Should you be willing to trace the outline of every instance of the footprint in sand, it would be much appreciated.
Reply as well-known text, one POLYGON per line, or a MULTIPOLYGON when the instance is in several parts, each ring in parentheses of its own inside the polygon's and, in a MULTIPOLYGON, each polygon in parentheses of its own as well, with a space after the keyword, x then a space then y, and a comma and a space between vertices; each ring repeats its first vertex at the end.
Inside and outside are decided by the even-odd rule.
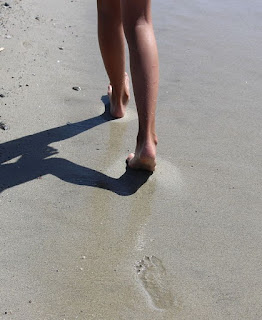
POLYGON ((154 306, 159 309, 168 309, 173 306, 174 300, 167 280, 166 271, 162 263, 159 259, 154 256, 150 257, 146 257, 136 264, 136 269, 138 277, 143 286, 145 290, 149 296, 154 306))
POLYGON ((23 40, 22 45, 24 48, 29 49, 33 48, 32 42, 31 44, 29 41, 24 41, 23 40))

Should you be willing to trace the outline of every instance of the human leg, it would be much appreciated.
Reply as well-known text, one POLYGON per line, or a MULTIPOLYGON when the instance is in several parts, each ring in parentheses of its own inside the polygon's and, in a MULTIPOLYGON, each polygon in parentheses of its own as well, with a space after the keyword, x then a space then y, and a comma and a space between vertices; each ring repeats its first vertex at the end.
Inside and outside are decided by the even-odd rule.
POLYGON ((130 66, 135 98, 139 120, 139 126, 136 149, 134 154, 130 154, 127 160, 129 167, 136 169, 145 169, 150 171, 154 171, 155 167, 157 137, 155 131, 155 117, 158 89, 159 75, 158 56, 156 43, 152 24, 151 11, 151 0, 121 0, 122 14, 123 23, 125 35, 128 43, 130 56, 130 66))
POLYGON ((124 35, 121 14, 120 0, 97 0, 98 18, 98 35, 100 48, 105 67, 110 80, 110 84, 108 88, 108 93, 110 101, 110 111, 112 115, 117 118, 120 118, 124 116, 126 106, 129 99, 129 92, 128 77, 125 73, 125 54, 124 35))

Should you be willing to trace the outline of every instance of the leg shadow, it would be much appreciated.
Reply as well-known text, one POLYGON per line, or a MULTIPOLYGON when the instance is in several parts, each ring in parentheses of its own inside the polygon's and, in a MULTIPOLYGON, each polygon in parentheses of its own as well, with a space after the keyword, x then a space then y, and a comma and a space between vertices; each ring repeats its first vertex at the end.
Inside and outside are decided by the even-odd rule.
POLYGON ((126 166, 126 170, 123 175, 118 178, 113 178, 95 170, 77 165, 65 159, 52 158, 47 160, 48 162, 48 171, 62 180, 71 183, 78 185, 89 186, 103 189, 111 191, 119 195, 124 196, 128 196, 134 194, 149 178, 152 173, 144 171, 135 171, 126 166))
POLYGON ((105 112, 99 116, 75 123, 70 123, 63 126, 44 131, 0 144, 0 193, 5 190, 49 174, 51 174, 69 183, 100 188, 108 190, 122 196, 127 196, 135 193, 148 179, 151 173, 140 171, 135 171, 127 167, 125 173, 117 179, 110 177, 95 170, 75 164, 65 159, 52 157, 59 152, 48 144, 68 139, 97 126, 106 122, 114 119, 110 114, 109 110, 108 97, 104 95, 101 99, 105 105, 105 112), (7 162, 17 158, 17 161, 12 163, 7 162))

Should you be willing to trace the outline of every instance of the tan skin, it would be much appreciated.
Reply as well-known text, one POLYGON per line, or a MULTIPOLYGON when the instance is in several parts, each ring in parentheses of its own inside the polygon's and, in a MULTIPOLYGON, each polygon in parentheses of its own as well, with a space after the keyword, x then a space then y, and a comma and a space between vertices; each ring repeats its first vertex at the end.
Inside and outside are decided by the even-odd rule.
POLYGON ((155 131, 155 114, 158 90, 159 76, 158 53, 153 29, 151 13, 151 0, 97 0, 98 16, 98 35, 100 48, 105 67, 110 80, 110 84, 108 88, 108 93, 110 101, 110 111, 112 116, 116 118, 120 118, 124 116, 129 99, 129 80, 128 76, 125 72, 125 37, 127 41, 129 49, 131 74, 139 121, 139 126, 136 149, 134 154, 130 154, 127 159, 128 166, 134 169, 141 169, 151 171, 155 171, 156 161, 156 149, 157 139, 155 131))

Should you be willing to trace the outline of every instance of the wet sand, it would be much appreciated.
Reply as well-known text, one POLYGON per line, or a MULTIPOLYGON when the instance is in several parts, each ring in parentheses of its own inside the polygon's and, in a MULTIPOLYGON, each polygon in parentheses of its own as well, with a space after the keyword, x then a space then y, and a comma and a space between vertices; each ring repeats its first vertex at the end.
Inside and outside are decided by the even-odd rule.
POLYGON ((11 8, 0 5, 1 38, 0 47, 0 95, 0 121, 8 126, 8 130, 0 130, 0 244, 0 319, 45 319, 148 320, 243 319, 256 320, 262 318, 261 299, 262 294, 261 173, 261 125, 262 121, 261 100, 262 6, 259 1, 194 0, 189 3, 182 1, 153 1, 153 12, 160 56, 161 78, 157 118, 157 128, 159 140, 157 172, 150 176, 126 170, 125 157, 134 150, 137 121, 133 97, 125 119, 112 120, 105 110, 107 79, 100 56, 96 36, 96 19, 95 2, 90 0, 54 1, 13 0, 8 2, 11 8), (76 86, 82 87, 80 91, 71 90, 76 86))

